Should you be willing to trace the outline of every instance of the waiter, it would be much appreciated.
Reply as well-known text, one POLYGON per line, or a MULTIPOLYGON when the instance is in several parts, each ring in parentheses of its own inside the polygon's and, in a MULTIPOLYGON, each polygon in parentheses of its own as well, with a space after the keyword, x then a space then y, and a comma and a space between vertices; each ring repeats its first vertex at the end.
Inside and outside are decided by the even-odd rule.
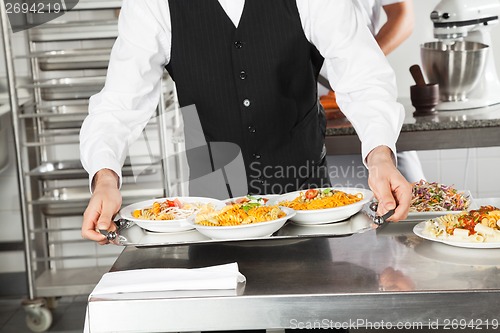
POLYGON ((411 198, 411 187, 395 166, 395 145, 404 117, 404 109, 396 101, 395 77, 393 72, 350 0, 188 0, 158 0, 142 1, 124 0, 119 22, 119 36, 112 50, 106 83, 102 91, 90 99, 89 114, 82 126, 80 137, 82 162, 91 179, 93 194, 84 215, 82 237, 105 244, 107 240, 94 229, 113 230, 112 218, 120 208, 121 165, 128 145, 136 139, 154 112, 159 101, 161 77, 165 66, 175 81, 181 106, 196 105, 205 137, 210 142, 231 142, 240 146, 247 173, 248 188, 255 193, 266 193, 271 184, 287 190, 316 185, 317 169, 324 164, 324 116, 317 99, 317 75, 324 58, 332 86, 338 94, 338 103, 355 128, 362 142, 362 154, 369 171, 369 184, 379 202, 380 215, 396 207, 392 220, 406 218, 411 198), (305 168, 310 172, 298 176, 279 171, 305 168), (265 168, 268 177, 261 177, 265 168))

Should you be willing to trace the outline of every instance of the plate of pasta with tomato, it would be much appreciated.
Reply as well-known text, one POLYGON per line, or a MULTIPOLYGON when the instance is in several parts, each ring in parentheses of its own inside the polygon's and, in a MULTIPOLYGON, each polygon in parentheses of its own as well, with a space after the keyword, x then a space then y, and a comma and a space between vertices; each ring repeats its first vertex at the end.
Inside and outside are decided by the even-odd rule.
POLYGON ((217 210, 225 206, 224 202, 216 199, 203 197, 170 197, 147 200, 132 204, 120 209, 119 216, 127 220, 132 221, 140 227, 151 232, 180 232, 194 229, 193 225, 188 222, 189 218, 198 214, 206 214, 217 210))
POLYGON ((245 197, 228 200, 223 208, 212 212, 201 213, 191 217, 189 221, 196 230, 209 238, 221 240, 235 240, 268 237, 281 228, 287 221, 295 215, 295 211, 292 209, 271 204, 269 204, 267 198, 255 196, 247 196, 245 197))
POLYGON ((371 201, 374 196, 372 191, 360 188, 333 187, 327 188, 315 188, 287 193, 271 199, 272 203, 295 210, 296 214, 290 219, 293 223, 307 225, 324 224, 338 222, 345 220, 362 210, 363 206, 371 201))
POLYGON ((415 234, 425 239, 459 247, 472 248, 500 248, 500 208, 490 205, 482 206, 477 209, 467 211, 463 211, 458 214, 449 214, 418 223, 413 229, 415 234))

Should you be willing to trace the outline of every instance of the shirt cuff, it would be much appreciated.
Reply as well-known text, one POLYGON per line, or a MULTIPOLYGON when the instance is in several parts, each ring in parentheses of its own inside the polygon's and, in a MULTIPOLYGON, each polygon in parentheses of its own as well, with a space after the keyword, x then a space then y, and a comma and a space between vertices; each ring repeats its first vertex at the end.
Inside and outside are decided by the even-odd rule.
POLYGON ((89 176, 89 188, 91 193, 93 193, 92 182, 96 173, 101 170, 103 169, 107 169, 111 170, 116 173, 119 179, 118 182, 118 188, 120 189, 122 185, 122 180, 121 165, 115 160, 107 160, 101 159, 103 160, 97 161, 92 164, 91 168, 88 170, 89 176))
POLYGON ((363 163, 368 170, 367 160, 366 160, 368 155, 371 151, 377 147, 382 146, 386 146, 392 151, 394 160, 397 167, 397 152, 396 147, 392 140, 385 140, 382 138, 380 138, 376 140, 370 140, 369 139, 367 143, 362 143, 362 151, 363 163))

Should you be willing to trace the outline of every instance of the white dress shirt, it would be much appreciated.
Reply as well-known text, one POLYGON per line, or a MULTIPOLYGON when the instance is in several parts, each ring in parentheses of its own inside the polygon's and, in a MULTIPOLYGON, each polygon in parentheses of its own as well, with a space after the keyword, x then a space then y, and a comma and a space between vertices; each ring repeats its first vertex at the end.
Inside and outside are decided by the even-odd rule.
MULTIPOLYGON (((113 170, 121 177, 121 167, 126 156, 127 149, 139 136, 158 105, 160 93, 160 82, 164 69, 170 58, 171 38, 171 26, 168 0, 124 0, 118 24, 119 35, 112 50, 105 86, 102 91, 89 99, 89 114, 82 126, 80 136, 80 152, 83 165, 92 180, 96 172, 104 168, 113 170)), ((396 102, 397 92, 394 73, 351 0, 296 0, 301 21, 306 38, 318 49, 324 58, 328 78, 343 112, 351 122, 362 142, 363 160, 373 148, 384 144, 396 152, 395 146, 404 118, 404 108, 396 102)), ((218 0, 233 23, 237 26, 243 10, 244 0, 218 0)))
POLYGON ((373 35, 376 35, 380 28, 381 20, 381 13, 384 6, 393 4, 405 1, 406 0, 358 0, 359 4, 363 8, 362 13, 364 14, 367 21, 368 27, 373 35))

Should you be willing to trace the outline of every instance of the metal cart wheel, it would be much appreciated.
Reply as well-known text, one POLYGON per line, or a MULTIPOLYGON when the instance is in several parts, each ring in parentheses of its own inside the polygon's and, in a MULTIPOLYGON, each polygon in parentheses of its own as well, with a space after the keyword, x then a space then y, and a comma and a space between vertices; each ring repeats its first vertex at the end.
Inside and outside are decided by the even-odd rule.
POLYGON ((49 329, 52 323, 53 319, 51 311, 46 307, 46 303, 44 299, 37 299, 24 302, 23 306, 26 312, 26 324, 29 329, 34 332, 44 332, 49 329))

